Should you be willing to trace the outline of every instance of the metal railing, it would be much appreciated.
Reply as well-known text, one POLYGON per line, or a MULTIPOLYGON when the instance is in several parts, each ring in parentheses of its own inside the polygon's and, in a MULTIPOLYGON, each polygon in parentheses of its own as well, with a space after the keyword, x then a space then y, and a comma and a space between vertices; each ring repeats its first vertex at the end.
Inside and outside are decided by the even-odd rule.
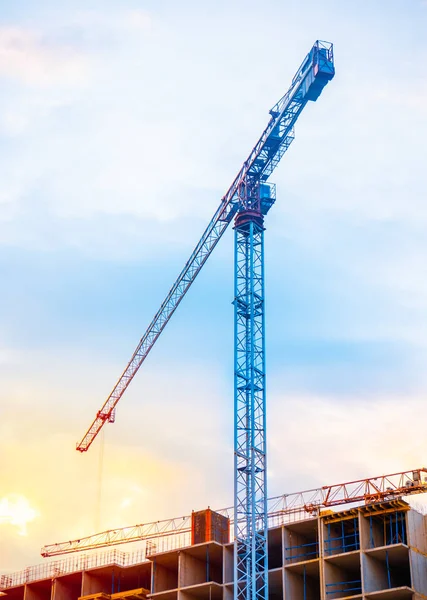
POLYGON ((145 549, 140 549, 133 552, 123 552, 116 549, 101 553, 77 555, 63 559, 28 567, 24 570, 5 575, 0 575, 0 589, 5 589, 45 579, 53 579, 60 576, 99 567, 111 565, 115 565, 124 567, 134 565, 146 561, 146 553, 145 549))

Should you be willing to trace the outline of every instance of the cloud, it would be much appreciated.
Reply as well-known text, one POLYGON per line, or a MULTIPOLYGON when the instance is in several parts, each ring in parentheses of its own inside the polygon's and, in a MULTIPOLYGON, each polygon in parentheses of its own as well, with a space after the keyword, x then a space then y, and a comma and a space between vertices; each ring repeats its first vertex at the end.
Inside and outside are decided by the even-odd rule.
POLYGON ((16 350, 11 348, 0 345, 0 368, 5 366, 9 367, 9 366, 18 364, 19 359, 16 350))
POLYGON ((411 81, 411 92, 407 94, 407 90, 402 90, 402 83, 387 81, 381 88, 373 90, 373 99, 377 101, 382 106, 386 105, 388 110, 398 108, 411 111, 411 117, 424 118, 427 114, 427 84, 423 78, 414 77, 411 81))
MULTIPOLYGON (((0 456, 13 457, 13 468, 2 457, 2 489, 13 489, 19 486, 23 491, 20 495, 9 493, 0 500, 0 527, 2 542, 0 549, 0 572, 9 572, 40 562, 39 550, 43 545, 87 535, 109 528, 129 525, 139 522, 155 520, 158 516, 170 514, 168 495, 171 488, 180 485, 181 472, 177 464, 167 464, 134 445, 122 448, 115 445, 109 447, 105 457, 104 476, 100 481, 99 464, 99 443, 92 448, 90 454, 82 456, 73 449, 78 428, 65 434, 56 432, 54 419, 48 418, 45 427, 38 427, 38 432, 33 436, 24 434, 30 429, 24 424, 19 435, 10 436, 0 443, 0 456), (136 485, 145 491, 144 495, 136 490, 136 485), (104 479, 101 491, 98 483, 104 479), (124 495, 130 500, 124 503, 124 495), (97 503, 101 493, 101 504, 97 503), (25 543, 20 539, 25 537, 25 543)), ((8 428, 14 428, 13 418, 7 417, 8 428)))
MULTIPOLYGON (((135 49, 124 29, 149 29, 152 17, 142 11, 121 11, 116 14, 89 11, 76 16, 69 26, 87 34, 92 31, 108 33, 112 28, 118 37, 114 45, 94 44, 88 49, 78 35, 73 36, 61 30, 56 39, 47 29, 40 34, 17 28, 3 29, 3 45, 6 51, 0 70, 30 82, 36 81, 45 73, 45 80, 55 84, 47 90, 9 90, 0 101, 0 130, 9 145, 7 154, 0 147, 2 186, 0 200, 6 207, 1 218, 8 221, 3 235, 9 241, 16 231, 17 244, 25 232, 24 221, 46 212, 44 222, 52 232, 57 226, 55 216, 67 222, 81 218, 83 230, 87 218, 94 227, 99 215, 132 215, 165 222, 193 213, 209 218, 219 204, 220 191, 216 192, 209 207, 204 201, 207 187, 212 187, 204 175, 205 166, 196 163, 195 130, 202 126, 201 108, 190 107, 183 93, 185 82, 178 79, 188 77, 179 58, 170 56, 163 39, 152 40, 148 46, 138 35, 135 49), (81 60, 91 66, 91 77, 82 93, 78 82, 68 78, 68 68, 81 60), (61 86, 62 77, 74 85, 64 90, 61 86), (156 56, 160 63, 156 68, 150 56, 156 56), (169 177, 164 177, 166 167, 169 177)), ((203 137, 215 137, 215 124, 203 122, 203 137)))
POLYGON ((89 71, 87 58, 73 48, 49 44, 43 33, 19 27, 8 27, 2 26, 0 30, 0 76, 16 79, 26 84, 39 86, 54 85, 61 85, 74 86, 86 81, 89 71))
POLYGON ((105 33, 109 31, 124 31, 122 30, 134 31, 138 33, 151 31, 153 24, 153 16, 147 11, 139 9, 127 9, 125 8, 117 11, 91 10, 76 11, 71 17, 67 25, 77 26, 93 32, 94 28, 105 33))
MULTIPOLYGON (((218 405, 211 384, 202 386, 208 379, 205 374, 193 374, 193 384, 203 395, 203 402, 189 396, 181 369, 169 369, 168 376, 155 371, 145 381, 140 379, 120 408, 116 424, 106 427, 104 448, 101 434, 88 453, 82 455, 75 450, 75 442, 83 433, 103 399, 103 394, 122 365, 100 365, 96 359, 87 361, 88 370, 84 372, 72 361, 53 367, 50 378, 41 377, 43 358, 36 352, 31 370, 39 371, 39 376, 30 374, 25 368, 16 379, 13 374, 4 379, 0 396, 2 415, 0 422, 0 459, 2 466, 2 488, 6 495, 17 489, 40 514, 28 526, 25 545, 14 528, 3 529, 0 550, 0 570, 11 571, 40 562, 39 550, 43 545, 87 535, 103 530, 187 514, 208 504, 225 505, 231 503, 231 493, 224 493, 225 481, 231 481, 231 472, 224 477, 222 464, 217 457, 223 455, 220 408, 209 420, 203 418, 209 404, 218 405), (73 383, 65 392, 62 382, 72 374, 73 383), (32 417, 35 405, 42 419, 35 422, 32 417), (189 497, 188 490, 194 488, 189 497)), ((231 470, 232 454, 228 462, 231 470)))
POLYGON ((426 422, 427 414, 424 397, 404 394, 384 396, 374 393, 354 396, 344 402, 339 396, 307 394, 281 394, 277 390, 270 400, 269 421, 269 457, 272 474, 270 494, 277 494, 305 489, 421 467, 425 462, 425 445, 422 437, 411 434, 416 423, 426 422), (402 409, 405 417, 402 421, 402 409))

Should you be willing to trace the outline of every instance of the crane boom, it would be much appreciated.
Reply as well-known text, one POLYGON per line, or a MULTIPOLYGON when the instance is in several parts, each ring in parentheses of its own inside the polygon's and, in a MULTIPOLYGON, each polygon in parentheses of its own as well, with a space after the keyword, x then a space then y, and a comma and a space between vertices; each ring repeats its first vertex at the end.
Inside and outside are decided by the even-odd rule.
MULTIPOLYGON (((396 473, 352 481, 273 497, 268 500, 268 519, 274 519, 275 525, 286 521, 286 517, 294 514, 303 513, 305 517, 316 513, 323 508, 334 507, 363 502, 369 504, 427 492, 427 469, 419 468, 396 473)), ((188 534, 191 530, 191 514, 181 517, 109 530, 76 540, 46 545, 41 550, 41 556, 50 557, 138 541, 145 541, 188 534)), ((233 507, 215 511, 234 519, 233 507)), ((188 543, 188 537, 182 540, 188 543)), ((174 547, 179 547, 175 542, 174 547)))
POLYGON ((328 80, 332 78, 334 73, 332 44, 317 40, 295 75, 289 89, 270 111, 270 119, 265 129, 229 188, 191 255, 141 339, 128 364, 82 439, 75 448, 81 452, 86 452, 106 422, 113 422, 116 406, 178 306, 238 210, 240 201, 239 190, 241 184, 249 181, 262 183, 267 180, 294 139, 293 127, 301 111, 309 100, 316 100, 328 80))

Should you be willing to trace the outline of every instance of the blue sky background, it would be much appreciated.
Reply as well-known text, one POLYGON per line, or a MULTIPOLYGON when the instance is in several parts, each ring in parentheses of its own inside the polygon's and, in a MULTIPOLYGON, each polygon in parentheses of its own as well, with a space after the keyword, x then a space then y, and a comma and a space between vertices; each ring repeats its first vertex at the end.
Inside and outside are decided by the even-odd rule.
POLYGON ((333 1, 197 2, 20 1, 0 4, 0 276, 3 283, 0 299, 0 538, 0 573, 38 563, 40 545, 89 534, 95 530, 179 515, 206 506, 227 506, 232 500, 233 239, 231 229, 224 237, 119 406, 116 423, 106 431, 101 510, 97 507, 100 441, 84 457, 73 448, 94 417, 242 163, 267 122, 269 108, 283 95, 303 58, 317 37, 335 42, 336 76, 316 103, 308 105, 296 126, 296 139, 273 176, 279 197, 266 223, 270 495, 413 467, 426 463, 424 438, 427 349, 426 205, 427 63, 427 3, 420 0, 343 2, 333 1), (35 511, 24 535, 4 508, 6 500, 35 511))

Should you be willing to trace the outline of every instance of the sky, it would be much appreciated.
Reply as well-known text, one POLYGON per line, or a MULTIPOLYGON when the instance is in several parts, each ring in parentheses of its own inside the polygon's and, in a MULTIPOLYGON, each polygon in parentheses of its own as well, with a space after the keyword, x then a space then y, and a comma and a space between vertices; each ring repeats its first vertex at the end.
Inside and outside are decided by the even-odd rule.
POLYGON ((72 539, 106 529, 188 514, 193 510, 231 506, 233 492, 233 232, 228 230, 117 408, 116 424, 107 426, 86 455, 74 450, 129 360, 139 340, 267 122, 269 110, 286 91, 297 69, 316 38, 334 42, 336 75, 317 102, 308 104, 296 125, 296 138, 270 180, 277 184, 277 201, 265 222, 269 496, 426 465, 427 319, 427 177, 425 143, 427 136, 427 2, 423 0, 310 0, 220 1, 64 0, 0 0, 0 317, 0 574, 41 562, 41 545, 72 539))

